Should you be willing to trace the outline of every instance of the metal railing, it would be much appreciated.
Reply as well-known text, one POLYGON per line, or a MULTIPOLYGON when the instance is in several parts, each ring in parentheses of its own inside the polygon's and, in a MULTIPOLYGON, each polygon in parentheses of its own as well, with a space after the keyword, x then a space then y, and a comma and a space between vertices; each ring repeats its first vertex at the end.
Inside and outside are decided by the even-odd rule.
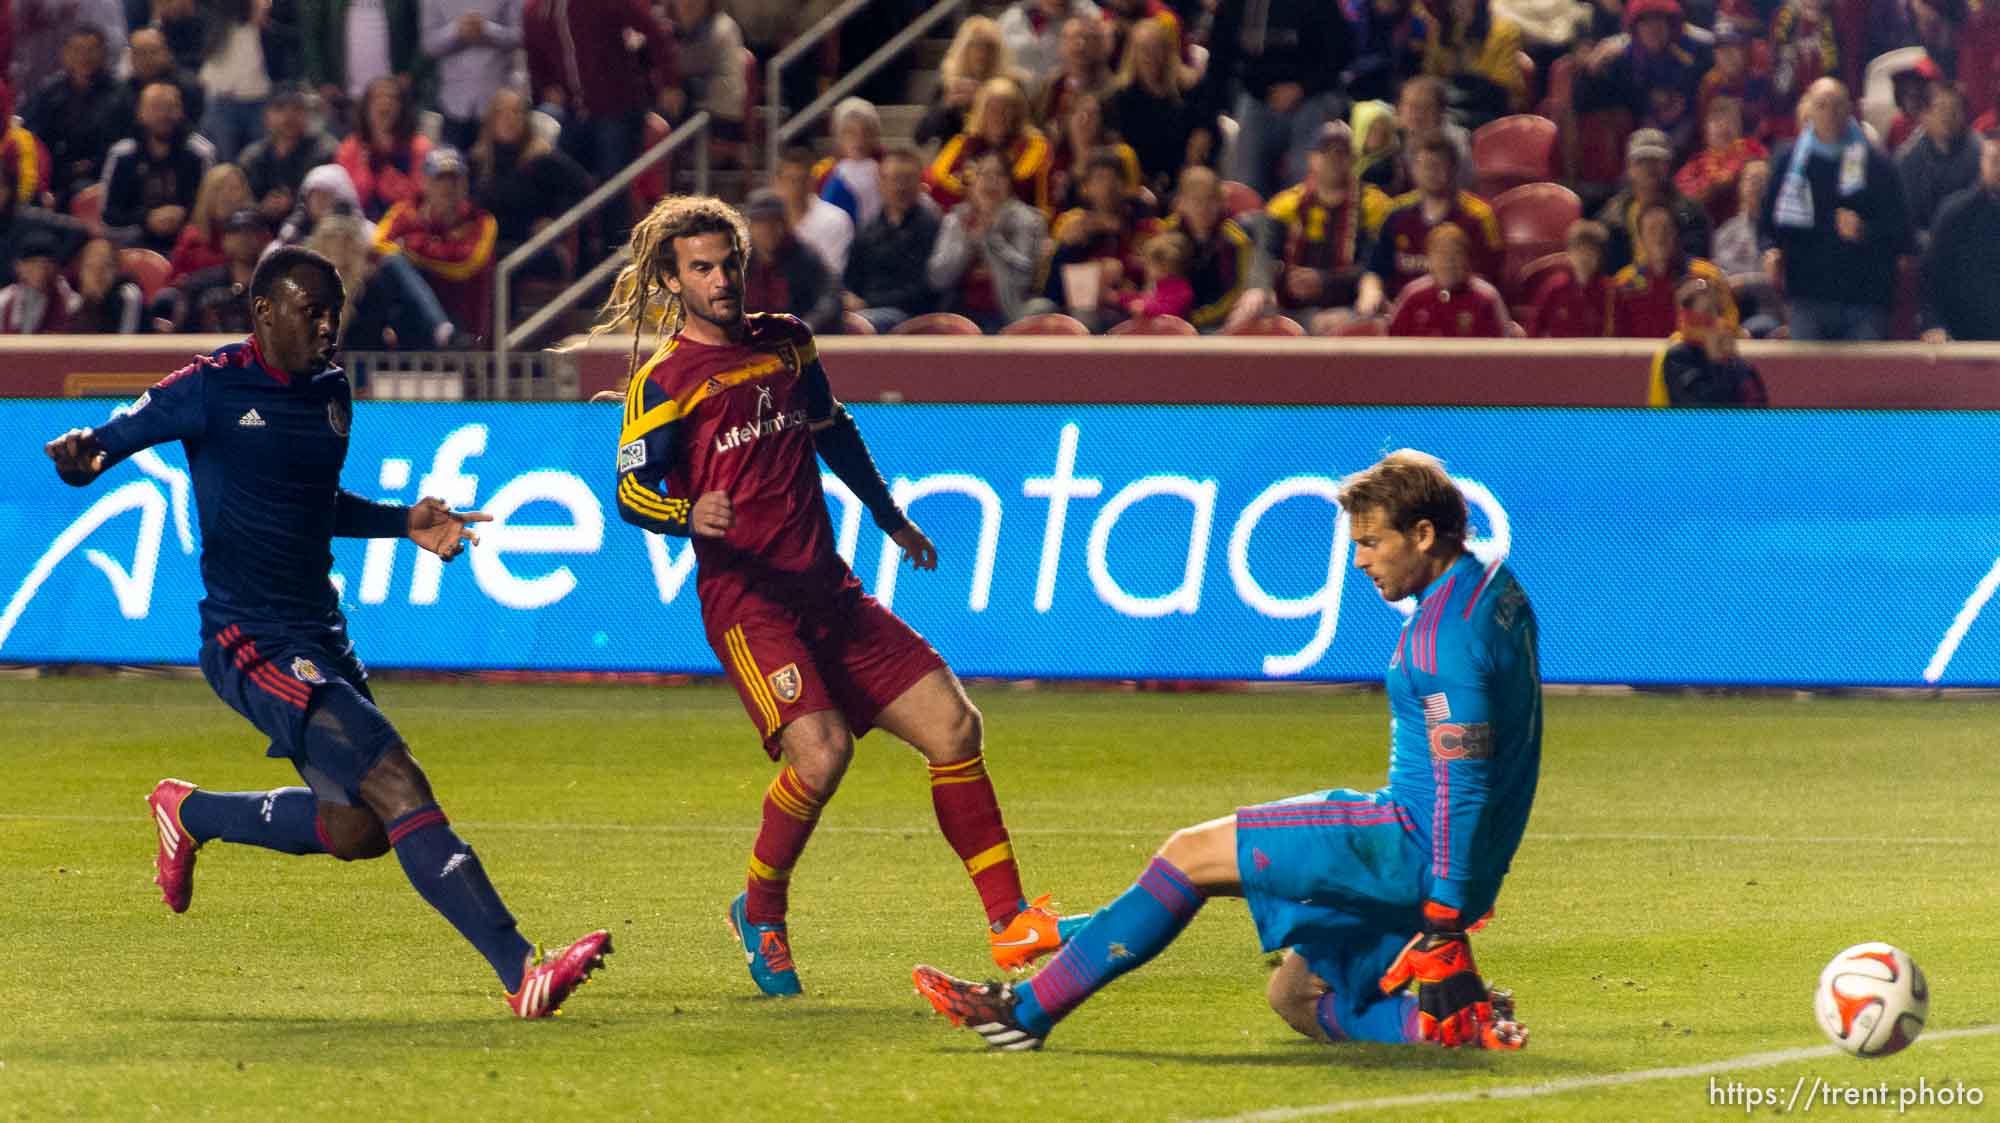
MULTIPOLYGON (((520 325, 510 330, 512 275, 598 211, 608 201, 626 191, 634 180, 650 171, 681 146, 695 141, 695 192, 705 194, 708 190, 710 168, 708 134, 712 119, 709 113, 701 110, 617 174, 502 259, 495 268, 494 291, 493 361, 495 370, 511 371, 509 355, 620 269, 629 258, 629 247, 623 245, 562 291, 520 325)), ((502 376, 495 381, 504 393, 516 380, 502 376)))
POLYGON ((788 142, 808 128, 940 22, 964 8, 968 0, 940 0, 845 75, 828 90, 783 123, 779 76, 782 66, 797 57, 866 4, 868 0, 850 0, 773 58, 766 77, 768 96, 768 171, 775 172, 780 153, 788 142))

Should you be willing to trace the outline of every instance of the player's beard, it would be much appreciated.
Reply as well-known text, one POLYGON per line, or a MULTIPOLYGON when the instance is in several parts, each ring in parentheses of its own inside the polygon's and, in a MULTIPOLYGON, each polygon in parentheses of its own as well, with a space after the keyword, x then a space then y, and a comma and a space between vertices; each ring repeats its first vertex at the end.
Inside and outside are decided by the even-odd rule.
POLYGON ((738 290, 727 295, 726 312, 717 313, 715 300, 696 300, 689 294, 684 294, 683 298, 687 313, 691 317, 699 319, 726 332, 741 323, 743 318, 742 293, 738 290))

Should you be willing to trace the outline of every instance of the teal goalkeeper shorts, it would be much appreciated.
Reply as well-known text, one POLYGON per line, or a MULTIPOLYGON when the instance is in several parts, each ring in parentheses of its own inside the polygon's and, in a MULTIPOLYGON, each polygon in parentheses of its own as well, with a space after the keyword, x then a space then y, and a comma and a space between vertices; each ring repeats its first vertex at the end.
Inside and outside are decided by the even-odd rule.
POLYGON ((1428 858, 1417 839, 1408 812, 1388 800, 1386 793, 1334 789, 1238 809, 1236 816, 1237 861, 1244 893, 1264 951, 1291 947, 1307 960, 1311 970, 1346 1000, 1366 1004, 1379 994, 1374 985, 1406 942, 1421 928, 1428 858))

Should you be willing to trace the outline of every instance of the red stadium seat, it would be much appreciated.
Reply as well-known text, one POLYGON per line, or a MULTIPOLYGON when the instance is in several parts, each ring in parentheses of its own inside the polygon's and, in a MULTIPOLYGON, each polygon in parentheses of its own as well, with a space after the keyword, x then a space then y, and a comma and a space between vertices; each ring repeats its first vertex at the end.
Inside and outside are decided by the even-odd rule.
POLYGON ((970 319, 956 313, 940 312, 913 317, 892 329, 890 335, 983 335, 978 325, 970 319))
POLYGON ((1242 321, 1226 327, 1223 334, 1229 336, 1260 336, 1301 337, 1307 334, 1303 326, 1293 319, 1282 315, 1270 315, 1242 321))
POLYGON ((162 289, 166 287, 174 271, 168 259, 155 251, 134 247, 127 247, 118 251, 118 265, 121 272, 131 277, 140 287, 144 298, 149 301, 162 289))
POLYGON ((1380 317, 1356 318, 1342 322, 1332 333, 1334 337, 1383 337, 1387 335, 1387 322, 1380 317))
POLYGON ((1518 114, 1497 119, 1481 127, 1472 134, 1470 148, 1479 194, 1492 198, 1512 187, 1555 180, 1559 175, 1557 126, 1549 119, 1530 114, 1518 114))
POLYGON ((1037 335, 1086 336, 1090 334, 1089 328, 1080 321, 1068 315, 1060 313, 1045 313, 1027 317, 1009 324, 1001 330, 1000 335, 1037 335))
POLYGON ((1514 277, 1528 264, 1545 255, 1564 249, 1568 227, 1582 215, 1581 200, 1569 188, 1553 183, 1534 183, 1519 186, 1505 192, 1494 201, 1493 208, 1500 227, 1506 254, 1506 278, 1514 277))
POLYGON ((1262 209, 1265 201, 1258 192, 1246 184, 1232 180, 1224 180, 1221 184, 1222 201, 1224 213, 1231 217, 1262 209))
POLYGON ((842 334, 861 336, 870 336, 878 334, 877 330, 871 322, 855 311, 845 311, 842 317, 842 334))
POLYGON ((104 189, 102 183, 90 185, 73 196, 69 209, 71 216, 87 223, 94 224, 100 221, 104 204, 104 189))
POLYGON ((1174 316, 1156 316, 1129 319, 1111 328, 1107 334, 1114 335, 1147 335, 1192 336, 1198 334, 1197 330, 1184 319, 1174 316))
POLYGON ((1548 277, 1568 268, 1569 258, 1565 251, 1556 251, 1536 258, 1524 265, 1514 277, 1512 286, 1508 289, 1511 306, 1517 319, 1523 318, 1535 294, 1548 277))

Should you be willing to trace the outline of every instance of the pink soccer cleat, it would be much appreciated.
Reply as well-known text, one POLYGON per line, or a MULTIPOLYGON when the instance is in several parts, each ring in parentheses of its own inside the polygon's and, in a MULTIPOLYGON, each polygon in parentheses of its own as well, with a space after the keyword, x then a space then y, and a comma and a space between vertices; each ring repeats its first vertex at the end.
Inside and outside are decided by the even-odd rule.
POLYGON ((161 888, 164 901, 175 914, 184 913, 190 906, 198 842, 180 824, 180 808, 186 797, 197 789, 195 784, 170 778, 161 780, 145 799, 158 831, 155 884, 161 888))
POLYGON ((563 1002, 579 987, 589 981, 592 972, 604 966, 605 957, 613 951, 609 930, 599 929, 579 939, 554 956, 547 956, 538 945, 534 963, 529 966, 518 992, 506 996, 508 1007, 520 1018, 538 1018, 558 1015, 563 1002))

